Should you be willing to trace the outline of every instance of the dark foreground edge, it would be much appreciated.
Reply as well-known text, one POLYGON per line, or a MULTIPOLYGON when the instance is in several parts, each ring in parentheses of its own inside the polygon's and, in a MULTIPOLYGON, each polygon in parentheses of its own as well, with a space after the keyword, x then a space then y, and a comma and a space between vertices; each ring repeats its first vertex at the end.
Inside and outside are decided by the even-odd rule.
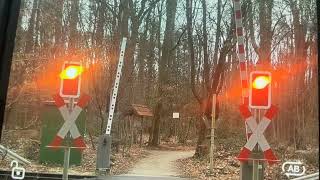
MULTIPOLYGON (((87 176, 73 175, 69 175, 68 178, 70 180, 76 180, 80 179, 85 180, 150 180, 167 180, 165 179, 171 180, 175 180, 173 179, 179 180, 184 179, 186 178, 172 177, 164 177, 158 176, 160 177, 150 176, 113 176, 105 177, 87 176)), ((57 174, 41 173, 27 172, 26 171, 24 180, 61 180, 62 178, 62 174, 57 174)), ((0 179, 3 180, 13 180, 11 177, 11 171, 2 171, 1 169, 0 174, 0 179)))

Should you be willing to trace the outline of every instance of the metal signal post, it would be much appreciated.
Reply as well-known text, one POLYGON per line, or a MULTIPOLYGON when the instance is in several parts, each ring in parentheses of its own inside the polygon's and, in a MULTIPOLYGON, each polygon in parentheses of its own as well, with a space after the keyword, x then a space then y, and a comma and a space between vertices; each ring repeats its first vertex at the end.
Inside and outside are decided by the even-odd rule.
POLYGON ((244 178, 243 179, 253 178, 253 180, 258 180, 263 179, 263 174, 264 168, 262 163, 260 166, 260 161, 267 161, 270 165, 275 163, 279 161, 273 152, 268 142, 263 134, 271 122, 277 112, 277 107, 271 104, 271 73, 267 71, 254 71, 250 73, 250 84, 249 107, 245 104, 240 106, 240 111, 246 123, 252 131, 253 133, 249 138, 237 158, 241 161, 246 161, 250 160, 253 162, 252 167, 252 176, 247 176, 249 173, 243 174, 244 178), (262 119, 260 115, 263 109, 267 110, 266 111, 262 119), (254 115, 250 112, 249 108, 250 106, 251 111, 255 111, 254 115), (264 158, 260 157, 263 151, 264 158), (257 118, 258 124, 256 121, 257 118))
POLYGON ((124 56, 127 39, 125 36, 122 40, 119 58, 116 75, 115 82, 112 91, 110 102, 108 117, 107 126, 105 134, 100 136, 99 138, 97 151, 97 155, 96 168, 98 175, 106 175, 110 173, 110 167, 111 163, 110 161, 111 151, 111 147, 112 139, 110 134, 111 134, 112 121, 113 119, 116 102, 118 91, 121 75, 124 60, 124 56))
POLYGON ((65 122, 63 124, 52 141, 47 147, 54 149, 63 148, 64 150, 64 159, 63 180, 68 180, 68 173, 70 154, 70 148, 76 148, 81 151, 86 148, 85 142, 80 133, 75 123, 79 115, 84 108, 88 103, 90 101, 90 97, 84 93, 80 98, 80 94, 81 75, 83 71, 83 68, 79 62, 71 62, 67 61, 69 62, 64 62, 62 70, 60 74, 60 92, 53 96, 54 101, 62 116, 65 122), (68 107, 63 98, 69 98, 68 107), (74 107, 74 100, 79 97, 78 101, 74 107), (74 147, 70 146, 73 141, 74 147), (66 141, 64 146, 63 141, 66 141))

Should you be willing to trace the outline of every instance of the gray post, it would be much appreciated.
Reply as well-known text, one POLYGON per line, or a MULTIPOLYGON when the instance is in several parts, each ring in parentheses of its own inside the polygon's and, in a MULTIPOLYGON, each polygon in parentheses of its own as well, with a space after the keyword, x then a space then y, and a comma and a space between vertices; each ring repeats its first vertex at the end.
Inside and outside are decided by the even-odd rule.
POLYGON ((110 134, 104 134, 99 137, 98 143, 97 154, 96 169, 99 176, 102 175, 107 175, 110 173, 110 169, 111 161, 110 163, 111 148, 112 138, 110 134))
POLYGON ((258 160, 253 160, 253 180, 258 180, 258 160))
POLYGON ((68 146, 64 148, 64 163, 63 176, 63 180, 68 180, 68 173, 69 163, 70 153, 70 149, 69 144, 68 146))
MULTIPOLYGON (((263 180, 264 176, 264 170, 263 163, 261 163, 261 165, 259 160, 253 160, 252 178, 254 180, 263 180)), ((262 154, 260 146, 257 144, 252 153, 252 158, 255 159, 263 159, 262 154)), ((259 109, 257 110, 256 108, 254 118, 257 119, 257 123, 259 124, 261 120, 261 110, 259 109)))
POLYGON ((240 165, 240 180, 250 180, 250 177, 252 177, 252 161, 249 161, 245 162, 241 162, 240 165))
MULTIPOLYGON (((64 149, 64 164, 63 168, 64 166, 63 173, 63 180, 68 180, 68 172, 70 156, 70 142, 71 136, 70 138, 70 134, 68 131, 66 138, 65 137, 66 141, 66 147, 64 149)), ((70 98, 69 103, 69 107, 68 107, 70 112, 74 111, 73 110, 74 102, 74 98, 70 98)))
MULTIPOLYGON (((252 180, 258 180, 258 161, 254 159, 257 157, 252 157, 254 158, 253 163, 252 176, 252 180)), ((260 110, 255 109, 253 110, 254 112, 254 118, 259 121, 256 122, 259 124, 260 120, 260 110)), ((258 143, 253 150, 255 153, 259 153, 258 145, 259 147, 258 143)))

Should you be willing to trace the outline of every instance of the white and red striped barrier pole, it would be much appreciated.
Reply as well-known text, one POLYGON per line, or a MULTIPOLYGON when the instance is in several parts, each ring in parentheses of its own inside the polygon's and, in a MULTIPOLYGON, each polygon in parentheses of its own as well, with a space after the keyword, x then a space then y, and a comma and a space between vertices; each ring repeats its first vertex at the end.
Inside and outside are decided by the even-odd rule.
MULTIPOLYGON (((242 100, 243 104, 248 105, 249 93, 249 87, 247 71, 247 65, 245 57, 245 55, 243 29, 242 19, 241 6, 241 1, 239 0, 234 0, 234 12, 236 28, 237 43, 239 63, 240 75, 242 94, 242 100)), ((249 125, 245 124, 246 130, 246 135, 247 141, 252 134, 252 130, 247 126, 249 125)))
POLYGON ((54 139, 50 144, 49 147, 56 148, 58 148, 69 131, 71 135, 74 140, 73 142, 75 146, 82 149, 86 147, 86 146, 83 139, 80 134, 78 129, 76 126, 75 122, 77 118, 83 109, 88 103, 90 101, 90 97, 87 95, 82 95, 79 100, 77 104, 70 113, 63 99, 60 95, 54 95, 53 97, 55 101, 55 103, 61 113, 62 116, 65 121, 63 125, 58 132, 54 139))
POLYGON ((264 116, 259 124, 257 125, 256 121, 254 118, 246 105, 242 105, 240 108, 241 113, 249 127, 253 130, 253 134, 250 137, 237 158, 241 161, 247 161, 254 147, 258 144, 264 153, 264 157, 266 161, 270 164, 271 164, 277 161, 277 159, 270 147, 264 135, 263 134, 266 129, 277 112, 277 108, 275 106, 271 106, 271 108, 267 110, 266 114, 264 116))

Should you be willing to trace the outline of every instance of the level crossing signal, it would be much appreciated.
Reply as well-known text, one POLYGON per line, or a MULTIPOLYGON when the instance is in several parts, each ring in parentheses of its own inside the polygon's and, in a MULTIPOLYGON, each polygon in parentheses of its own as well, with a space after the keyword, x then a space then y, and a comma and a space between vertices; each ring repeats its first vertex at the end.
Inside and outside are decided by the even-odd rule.
POLYGON ((60 85, 60 96, 63 97, 73 98, 77 98, 80 96, 81 78, 81 73, 83 72, 83 68, 79 62, 65 62, 63 66, 62 70, 60 74, 60 80, 61 78, 60 85))
POLYGON ((250 108, 259 109, 269 109, 271 106, 271 73, 267 71, 254 71, 250 73, 250 81, 249 100, 249 106, 250 108))

